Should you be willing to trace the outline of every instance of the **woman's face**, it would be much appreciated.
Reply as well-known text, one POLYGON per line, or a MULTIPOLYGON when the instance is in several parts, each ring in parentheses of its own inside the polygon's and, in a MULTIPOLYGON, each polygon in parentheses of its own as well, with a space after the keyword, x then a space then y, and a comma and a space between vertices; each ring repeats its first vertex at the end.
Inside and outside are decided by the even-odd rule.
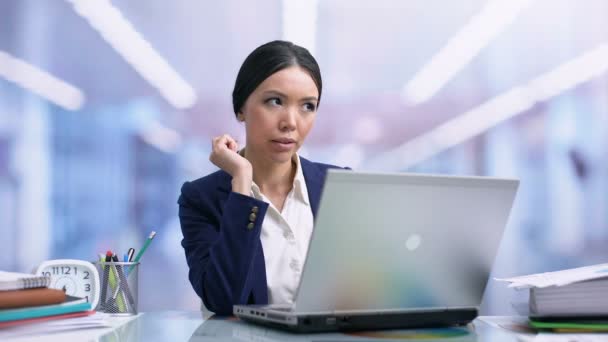
POLYGON ((313 80, 308 73, 298 66, 293 66, 279 71, 271 75, 256 88, 247 99, 241 112, 246 128, 246 140, 247 154, 277 163, 289 162, 294 154, 298 151, 313 126, 315 120, 319 95, 318 90, 313 80))

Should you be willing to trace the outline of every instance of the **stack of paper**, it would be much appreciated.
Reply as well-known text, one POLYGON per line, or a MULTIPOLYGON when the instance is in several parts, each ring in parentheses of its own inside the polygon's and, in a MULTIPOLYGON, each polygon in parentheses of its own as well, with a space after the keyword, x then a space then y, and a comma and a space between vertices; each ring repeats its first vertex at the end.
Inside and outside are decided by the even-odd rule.
POLYGON ((510 282, 509 287, 520 289, 530 288, 529 308, 532 316, 608 316, 608 263, 553 272, 542 273, 511 278, 496 279, 496 280, 510 282))
POLYGON ((589 316, 608 315, 608 279, 604 278, 603 279, 593 280, 577 283, 570 284, 562 287, 532 288, 530 294, 530 309, 531 313, 552 316, 560 316, 564 315, 575 316, 589 316))
POLYGON ((107 331, 101 329, 113 327, 106 314, 96 313, 92 315, 76 318, 71 318, 56 320, 45 321, 34 324, 18 325, 0 329, 0 342, 8 339, 29 340, 35 340, 39 339, 41 335, 53 333, 54 340, 60 341, 61 340, 69 341, 75 339, 69 338, 62 339, 59 333, 79 332, 77 340, 97 340, 97 338, 87 338, 83 337, 83 329, 93 329, 102 332, 107 331))

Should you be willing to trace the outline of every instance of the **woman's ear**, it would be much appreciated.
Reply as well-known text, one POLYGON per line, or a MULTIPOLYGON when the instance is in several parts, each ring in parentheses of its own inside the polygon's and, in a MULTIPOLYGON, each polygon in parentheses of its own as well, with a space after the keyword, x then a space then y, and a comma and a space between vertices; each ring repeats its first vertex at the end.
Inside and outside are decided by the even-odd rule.
POLYGON ((242 112, 238 112, 240 113, 237 113, 237 120, 241 122, 245 121, 244 120, 244 116, 242 112))

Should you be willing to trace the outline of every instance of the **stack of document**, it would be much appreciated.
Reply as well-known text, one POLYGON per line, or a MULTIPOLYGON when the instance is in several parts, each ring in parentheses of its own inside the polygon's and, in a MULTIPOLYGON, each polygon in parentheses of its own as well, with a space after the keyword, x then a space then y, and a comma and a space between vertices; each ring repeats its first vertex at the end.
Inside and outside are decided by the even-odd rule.
POLYGON ((49 320, 70 318, 90 315, 94 313, 90 304, 85 299, 68 296, 61 290, 48 288, 50 277, 37 276, 29 274, 0 271, 0 329, 11 327, 18 325, 36 323, 49 320))
MULTIPOLYGON (((112 321, 106 314, 100 313, 96 313, 92 315, 77 318, 59 319, 38 322, 35 324, 23 324, 0 328, 0 341, 12 339, 30 341, 35 341, 39 339, 41 335, 49 334, 53 334, 49 340, 58 341, 71 341, 75 340, 82 341, 97 341, 100 336, 108 332, 108 329, 113 327, 112 321), (84 332, 85 329, 90 331, 84 332)), ((133 318, 131 317, 113 318, 120 321, 114 323, 115 326, 123 320, 133 318)))
POLYGON ((608 317, 608 264, 600 264, 586 267, 508 278, 497 279, 495 280, 510 282, 509 287, 520 289, 530 289, 529 304, 530 316, 561 317, 584 317, 601 316, 608 317))

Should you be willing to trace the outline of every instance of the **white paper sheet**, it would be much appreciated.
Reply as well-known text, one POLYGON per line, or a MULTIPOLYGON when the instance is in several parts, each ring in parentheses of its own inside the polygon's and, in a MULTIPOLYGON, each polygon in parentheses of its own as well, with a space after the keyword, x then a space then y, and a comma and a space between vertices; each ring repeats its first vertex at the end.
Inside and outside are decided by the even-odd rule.
POLYGON ((509 287, 520 289, 535 287, 541 288, 551 286, 561 286, 577 282, 588 280, 604 278, 608 278, 608 264, 599 264, 595 265, 558 271, 542 273, 508 278, 494 278, 498 281, 510 282, 509 287))
POLYGON ((12 327, 0 329, 0 341, 4 341, 8 339, 33 338, 48 334, 53 334, 77 330, 90 329, 110 328, 113 326, 107 314, 97 312, 90 316, 60 319, 49 321, 29 323, 12 327))

